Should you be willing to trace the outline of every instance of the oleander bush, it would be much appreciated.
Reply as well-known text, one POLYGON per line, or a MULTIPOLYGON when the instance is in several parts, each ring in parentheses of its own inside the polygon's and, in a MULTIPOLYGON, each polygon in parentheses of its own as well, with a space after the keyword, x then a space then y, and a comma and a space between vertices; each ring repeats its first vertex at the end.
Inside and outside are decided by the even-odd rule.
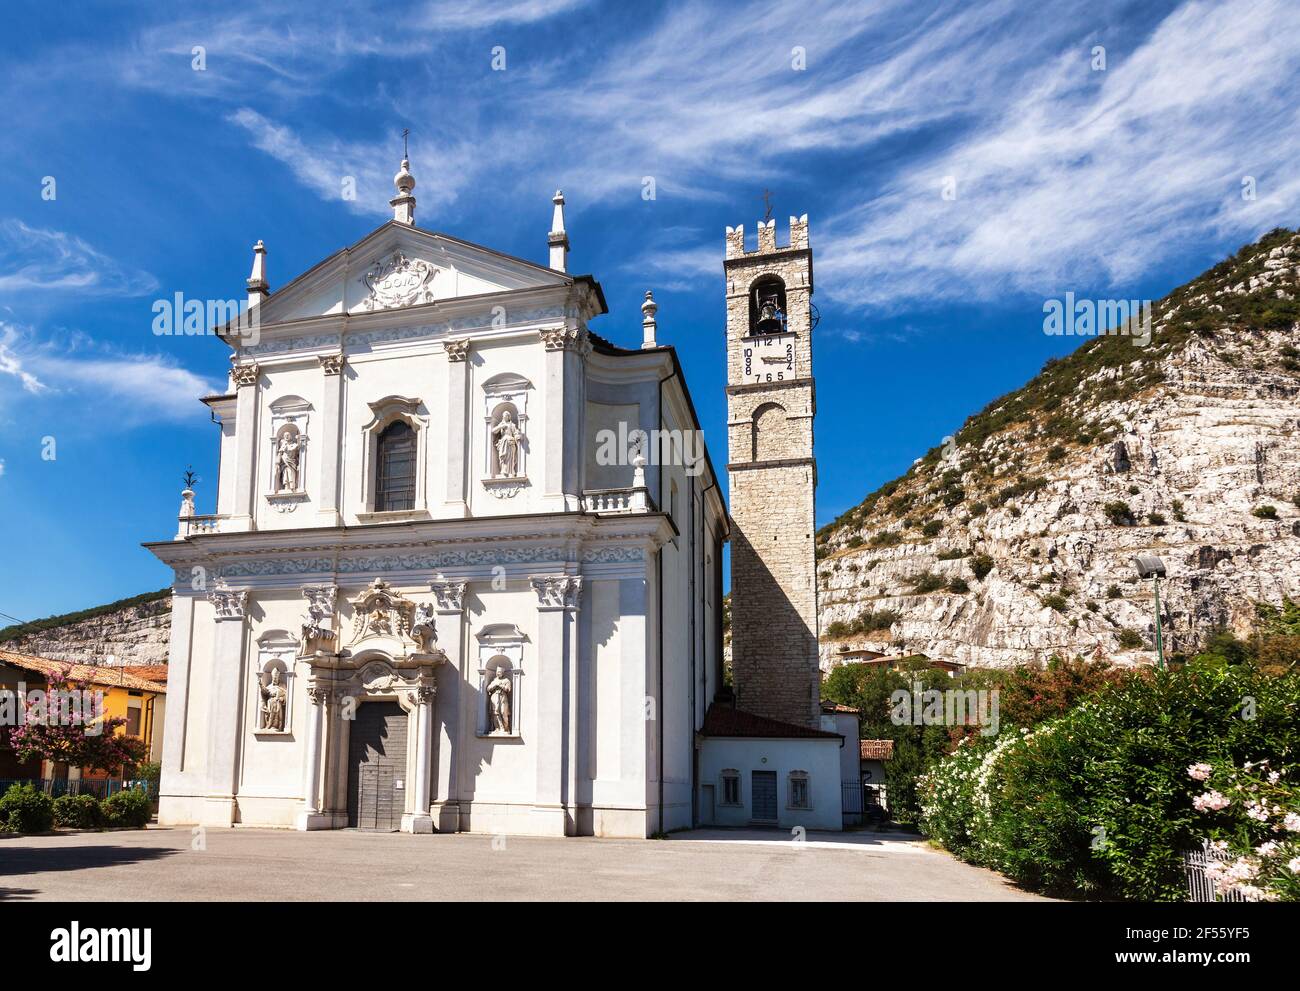
MULTIPOLYGON (((1216 836, 1240 853, 1275 824, 1282 829, 1277 849, 1240 855, 1257 860, 1257 876, 1275 879, 1291 860, 1281 859, 1291 823, 1300 834, 1300 815, 1287 820, 1281 796, 1265 804, 1270 822, 1224 822, 1205 817, 1202 783, 1188 773, 1194 764, 1228 769, 1264 761, 1292 796, 1300 765, 1300 673, 1271 676, 1248 664, 1222 668, 1190 663, 1178 671, 1133 672, 1061 715, 1033 727, 1005 728, 995 740, 970 736, 920 780, 922 829, 961 858, 998 870, 1027 887, 1060 895, 1152 901, 1181 901, 1185 896, 1183 853, 1216 836)), ((1293 897, 1294 888, 1268 879, 1269 897, 1293 897)), ((1238 807, 1249 801, 1247 790, 1238 790, 1238 807)))
POLYGON ((54 827, 54 803, 50 796, 29 783, 14 783, 0 799, 0 829, 22 833, 46 832, 54 827))
POLYGON ((88 794, 67 794, 55 799, 53 804, 54 822, 59 828, 92 829, 100 826, 103 819, 99 801, 95 796, 88 794))
POLYGON ((116 793, 102 801, 100 806, 105 826, 144 828, 152 817, 151 804, 145 792, 141 789, 131 788, 116 793))

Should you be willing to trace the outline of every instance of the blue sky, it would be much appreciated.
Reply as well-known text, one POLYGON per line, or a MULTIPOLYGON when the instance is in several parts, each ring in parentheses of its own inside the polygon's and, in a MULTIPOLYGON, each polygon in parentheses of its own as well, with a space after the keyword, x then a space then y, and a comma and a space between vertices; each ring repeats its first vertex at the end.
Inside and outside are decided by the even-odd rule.
POLYGON ((768 187, 780 231, 790 214, 809 213, 816 260, 819 522, 831 519, 1076 341, 1042 334, 1043 301, 1071 291, 1080 297, 1156 298, 1266 230, 1300 223, 1300 19, 1289 0, 1217 2, 959 3, 620 3, 463 0, 427 3, 207 3, 54 5, 9 0, 0 50, 0 612, 27 620, 164 586, 168 574, 138 543, 172 534, 182 470, 190 462, 201 476, 200 511, 212 509, 217 433, 195 398, 222 383, 228 351, 210 338, 158 338, 150 331, 154 299, 240 297, 256 238, 266 240, 273 289, 386 220, 403 127, 409 127, 420 224, 544 263, 552 191, 565 189, 573 271, 596 275, 612 310, 592 328, 621 344, 639 342, 640 298, 651 287, 659 303, 660 340, 677 346, 717 464, 725 463, 722 250, 725 225, 755 226, 768 187), (343 176, 356 177, 357 199, 342 198, 343 176), (655 177, 655 199, 643 199, 643 177, 655 177), (496 46, 505 49, 505 71, 491 68, 496 46))

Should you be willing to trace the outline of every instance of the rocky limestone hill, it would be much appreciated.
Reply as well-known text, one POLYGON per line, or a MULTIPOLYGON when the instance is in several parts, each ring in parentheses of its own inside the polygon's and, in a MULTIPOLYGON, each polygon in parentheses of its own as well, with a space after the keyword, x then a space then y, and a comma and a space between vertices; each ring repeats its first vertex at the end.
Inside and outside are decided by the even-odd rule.
POLYGON ((951 438, 818 533, 822 666, 847 647, 927 655, 982 666, 1005 666, 1062 655, 1107 658, 1124 665, 1155 661, 1152 583, 1138 581, 1131 560, 1138 551, 1158 554, 1169 570, 1160 588, 1166 653, 1191 651, 1219 626, 1246 635, 1255 621, 1257 603, 1300 598, 1300 273, 1300 233, 1278 229, 1154 304, 1151 344, 1140 348, 1127 336, 1096 336, 972 418, 951 438))
POLYGON ((0 629, 0 648, 34 655, 52 660, 94 665, 154 665, 167 663, 170 632, 171 608, 170 588, 86 610, 0 629))

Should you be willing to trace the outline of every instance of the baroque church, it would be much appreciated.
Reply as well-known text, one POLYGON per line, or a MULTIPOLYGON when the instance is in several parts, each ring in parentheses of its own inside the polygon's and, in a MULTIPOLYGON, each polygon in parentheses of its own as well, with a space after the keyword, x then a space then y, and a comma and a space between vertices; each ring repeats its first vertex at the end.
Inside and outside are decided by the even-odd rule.
POLYGON ((199 514, 192 488, 184 490, 175 538, 145 545, 175 572, 160 823, 640 837, 709 824, 841 828, 841 781, 857 779, 857 722, 822 713, 819 698, 813 502, 812 265, 806 218, 791 218, 788 244, 778 247, 774 221, 760 222, 756 248, 747 248, 742 228, 728 229, 725 249, 730 515, 673 347, 659 343, 655 301, 647 291, 640 347, 618 347, 589 328, 608 308, 597 280, 569 273, 563 194, 556 193, 545 266, 415 225, 415 179, 403 159, 389 221, 272 293, 263 242, 256 243, 246 315, 217 329, 232 362, 225 391, 203 399, 221 435, 215 512, 199 514), (733 685, 724 684, 722 550, 732 541, 733 685))

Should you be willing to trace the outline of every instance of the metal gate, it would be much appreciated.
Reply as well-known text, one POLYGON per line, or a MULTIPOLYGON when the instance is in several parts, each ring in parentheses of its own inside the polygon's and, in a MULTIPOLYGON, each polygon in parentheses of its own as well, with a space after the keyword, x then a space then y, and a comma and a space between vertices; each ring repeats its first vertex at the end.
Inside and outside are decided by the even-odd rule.
POLYGON ((776 773, 772 771, 752 771, 751 782, 752 806, 752 818, 757 821, 774 822, 778 820, 777 805, 777 786, 776 773))
POLYGON ((350 731, 348 777, 348 825, 361 829, 379 831, 399 830, 405 803, 407 717, 396 702, 368 702, 359 705, 350 731))

